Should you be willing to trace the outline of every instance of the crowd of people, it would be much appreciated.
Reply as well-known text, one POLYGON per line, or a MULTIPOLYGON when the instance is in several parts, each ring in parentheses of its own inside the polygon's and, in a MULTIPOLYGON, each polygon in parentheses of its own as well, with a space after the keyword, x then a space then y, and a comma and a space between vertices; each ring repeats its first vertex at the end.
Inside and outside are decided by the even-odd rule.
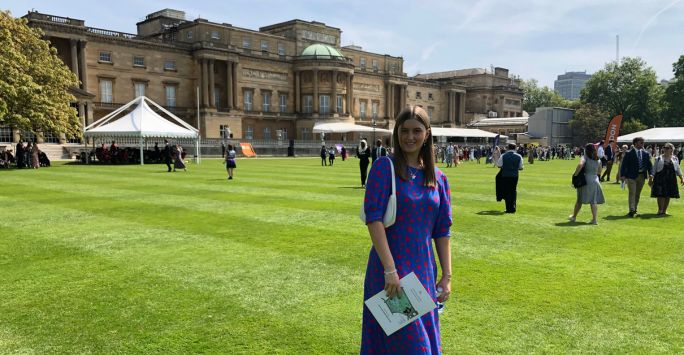
POLYGON ((37 142, 22 141, 16 144, 16 156, 12 149, 7 149, 0 153, 0 168, 9 168, 13 165, 20 169, 25 168, 37 169, 41 167, 49 167, 51 164, 50 160, 44 152, 40 150, 37 142))

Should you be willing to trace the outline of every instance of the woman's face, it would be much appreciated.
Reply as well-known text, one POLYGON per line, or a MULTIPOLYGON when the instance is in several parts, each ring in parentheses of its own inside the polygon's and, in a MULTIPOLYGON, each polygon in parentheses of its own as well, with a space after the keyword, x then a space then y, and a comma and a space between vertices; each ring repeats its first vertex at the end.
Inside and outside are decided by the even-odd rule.
POLYGON ((404 122, 399 129, 399 145, 403 152, 408 155, 419 153, 427 136, 427 131, 425 126, 419 121, 415 119, 409 119, 404 122))

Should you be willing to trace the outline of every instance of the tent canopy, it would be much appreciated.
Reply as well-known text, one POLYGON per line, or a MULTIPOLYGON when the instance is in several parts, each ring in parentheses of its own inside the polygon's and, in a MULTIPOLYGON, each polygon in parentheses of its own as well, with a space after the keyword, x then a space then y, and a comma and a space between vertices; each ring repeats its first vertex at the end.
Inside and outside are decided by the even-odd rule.
POLYGON ((160 138, 198 138, 198 130, 183 121, 154 102, 144 96, 140 96, 132 101, 85 128, 84 136, 89 137, 134 137, 147 138, 151 137, 160 138), (176 122, 176 123, 171 122, 158 114, 147 104, 149 102, 154 105, 176 122), (129 107, 133 106, 134 104, 138 105, 129 113, 112 122, 108 122, 129 107))
POLYGON ((631 143, 634 138, 639 137, 643 137, 646 143, 684 143, 684 127, 664 127, 662 128, 654 128, 641 131, 618 137, 617 142, 620 143, 631 143))
MULTIPOLYGON (((459 137, 470 138, 495 138, 498 134, 478 129, 456 128, 452 128, 432 127, 431 130, 433 136, 459 137)), ((504 135, 500 135, 500 139, 505 139, 508 137, 504 135)))
POLYGON ((313 128, 313 133, 338 133, 361 132, 368 132, 385 133, 389 134, 393 133, 389 130, 380 128, 375 128, 367 126, 359 125, 351 123, 336 122, 334 123, 316 123, 313 128))

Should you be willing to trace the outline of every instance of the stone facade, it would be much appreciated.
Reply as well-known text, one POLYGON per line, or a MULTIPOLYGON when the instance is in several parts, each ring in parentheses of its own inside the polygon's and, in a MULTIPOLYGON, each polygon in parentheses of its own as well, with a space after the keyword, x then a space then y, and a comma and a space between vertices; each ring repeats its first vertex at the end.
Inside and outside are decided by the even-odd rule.
POLYGON ((410 77, 403 73, 403 57, 368 52, 357 46, 341 46, 341 30, 315 21, 294 20, 260 28, 256 31, 200 19, 188 21, 182 11, 166 9, 149 15, 137 24, 138 34, 130 34, 89 27, 81 20, 32 12, 24 16, 31 26, 41 28, 62 59, 82 81, 75 104, 86 126, 143 93, 192 125, 196 126, 198 101, 201 136, 208 138, 218 138, 231 133, 235 139, 318 139, 311 131, 316 122, 350 122, 392 129, 395 115, 408 104, 418 104, 426 108, 434 125, 449 127, 464 127, 475 118, 494 113, 500 117, 517 117, 522 115, 522 92, 519 87, 519 80, 509 77, 507 69, 497 68, 493 71, 473 69, 427 74, 410 77), (320 56, 302 55, 311 46, 321 44, 337 50, 342 56, 320 56))

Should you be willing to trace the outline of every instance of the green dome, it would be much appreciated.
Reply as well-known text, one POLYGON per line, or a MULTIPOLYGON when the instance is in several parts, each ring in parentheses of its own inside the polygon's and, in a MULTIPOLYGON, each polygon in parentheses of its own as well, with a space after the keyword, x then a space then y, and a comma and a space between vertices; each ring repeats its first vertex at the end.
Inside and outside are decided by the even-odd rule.
POLYGON ((344 57, 337 49, 331 46, 322 44, 312 44, 303 50, 301 57, 309 57, 315 59, 343 59, 344 57))

